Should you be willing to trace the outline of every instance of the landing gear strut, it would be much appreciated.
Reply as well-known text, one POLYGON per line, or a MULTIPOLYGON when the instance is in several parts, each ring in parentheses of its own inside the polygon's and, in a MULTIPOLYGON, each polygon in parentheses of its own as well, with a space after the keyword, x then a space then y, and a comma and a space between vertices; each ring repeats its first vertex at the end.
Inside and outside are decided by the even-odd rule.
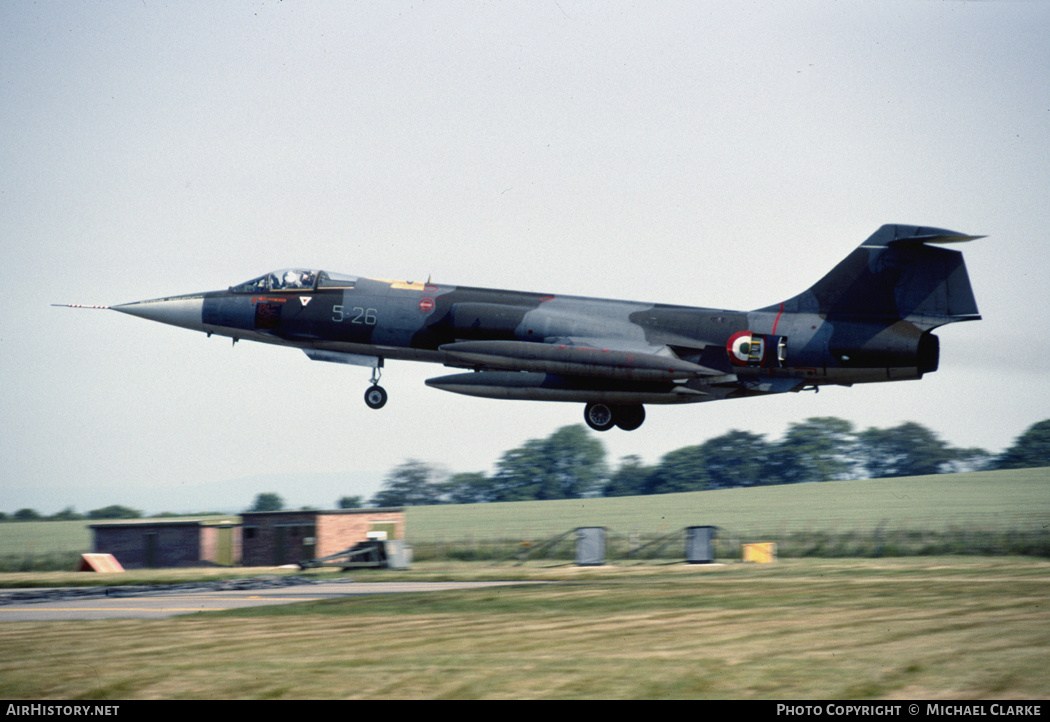
POLYGON ((367 389, 364 395, 364 399, 367 406, 372 409, 380 409, 385 405, 388 399, 388 394, 378 383, 381 376, 382 359, 381 357, 373 368, 371 379, 372 386, 367 389))
POLYGON ((602 403, 587 403, 584 412, 584 418, 589 427, 598 431, 606 431, 616 426, 626 431, 631 431, 640 427, 644 421, 645 417, 644 407, 640 404, 630 405, 609 405, 602 403))

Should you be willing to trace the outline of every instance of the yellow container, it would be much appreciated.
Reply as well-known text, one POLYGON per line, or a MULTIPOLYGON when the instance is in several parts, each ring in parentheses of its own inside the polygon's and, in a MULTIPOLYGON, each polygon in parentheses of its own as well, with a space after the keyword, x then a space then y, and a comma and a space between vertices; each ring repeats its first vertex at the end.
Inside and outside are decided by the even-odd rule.
POLYGON ((751 543, 747 544, 743 544, 743 562, 770 563, 776 561, 776 543, 751 543))

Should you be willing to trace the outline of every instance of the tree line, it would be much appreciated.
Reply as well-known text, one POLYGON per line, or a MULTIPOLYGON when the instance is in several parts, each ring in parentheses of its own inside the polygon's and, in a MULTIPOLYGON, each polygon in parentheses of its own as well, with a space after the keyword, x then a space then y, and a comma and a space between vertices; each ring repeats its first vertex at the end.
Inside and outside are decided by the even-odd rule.
MULTIPOLYGON (((0 511, 0 521, 65 521, 86 520, 121 519, 133 519, 143 517, 142 512, 125 506, 117 505, 111 505, 90 511, 85 514, 78 513, 70 506, 52 515, 45 516, 31 508, 20 509, 10 515, 0 511)), ((175 516, 167 513, 159 516, 175 516)))
POLYGON ((792 423, 780 440, 768 441, 764 435, 735 430, 698 444, 671 451, 651 466, 636 456, 625 456, 614 470, 607 465, 603 444, 581 425, 563 427, 544 439, 535 439, 502 454, 492 475, 478 472, 448 474, 432 464, 410 458, 389 472, 379 492, 369 502, 369 506, 404 506, 642 495, 818 481, 921 475, 980 470, 1050 466, 1050 419, 1033 425, 1021 435, 1009 449, 997 455, 980 448, 954 448, 923 425, 911 421, 892 428, 857 430, 850 421, 834 417, 818 417, 792 423))
MULTIPOLYGON (((768 441, 763 434, 734 430, 699 444, 670 451, 655 464, 647 465, 637 456, 625 456, 614 470, 607 464, 604 445, 582 425, 565 426, 544 439, 534 439, 503 453, 492 475, 476 472, 449 474, 427 462, 409 459, 387 473, 380 491, 366 503, 372 507, 408 506, 641 495, 817 481, 937 474, 949 472, 1050 466, 1050 419, 1031 425, 1007 450, 997 455, 980 448, 953 448, 928 428, 911 421, 892 428, 856 430, 851 422, 835 417, 816 417, 791 424, 780 440, 768 441)), ((0 521, 81 520, 142 518, 142 512, 117 504, 80 514, 71 507, 47 517, 32 509, 20 509, 11 515, 0 512, 0 521)), ((276 511, 284 509, 284 500, 276 493, 260 493, 247 511, 276 511)), ((344 496, 337 501, 338 508, 359 508, 366 505, 361 496, 344 496)), ((177 516, 166 512, 150 518, 177 516)))

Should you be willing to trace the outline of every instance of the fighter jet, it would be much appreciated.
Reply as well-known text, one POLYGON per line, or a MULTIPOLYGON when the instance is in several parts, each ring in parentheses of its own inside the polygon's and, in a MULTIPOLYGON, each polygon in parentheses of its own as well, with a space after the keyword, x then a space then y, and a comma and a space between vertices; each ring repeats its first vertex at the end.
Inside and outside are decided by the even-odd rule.
POLYGON ((917 379, 938 369, 939 340, 931 331, 948 323, 980 319, 961 252, 939 246, 982 238, 936 228, 885 224, 808 290, 782 302, 749 312, 456 286, 437 283, 383 280, 303 268, 277 270, 220 291, 166 297, 108 307, 122 313, 219 336, 299 348, 311 359, 372 367, 371 384, 363 395, 370 409, 383 408, 389 395, 378 383, 385 359, 430 362, 468 371, 428 379, 428 387, 476 397, 584 403, 584 421, 597 431, 637 429, 645 419, 644 405, 693 403, 864 383, 917 379))

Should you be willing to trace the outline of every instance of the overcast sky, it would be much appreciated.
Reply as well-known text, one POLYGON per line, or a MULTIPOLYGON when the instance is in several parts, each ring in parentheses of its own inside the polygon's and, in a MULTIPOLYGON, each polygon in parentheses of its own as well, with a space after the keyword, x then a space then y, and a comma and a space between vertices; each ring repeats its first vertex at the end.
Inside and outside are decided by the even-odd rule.
POLYGON ((683 406, 651 406, 642 429, 600 435, 612 463, 630 453, 655 463, 666 452, 739 428, 779 437, 790 424, 814 416, 842 416, 862 428, 919 421, 954 445, 1002 450, 1031 424, 1050 417, 1050 71, 1050 3, 1040 2, 371 2, 127 2, 0 3, 0 245, 6 280, 0 329, 0 511, 30 506, 44 513, 122 503, 151 512, 247 507, 257 491, 278 491, 291 506, 331 507, 342 494, 372 495, 386 471, 410 457, 453 471, 490 471, 502 452, 582 420, 582 405, 472 399, 424 387, 424 379, 450 372, 435 365, 389 362, 382 379, 391 401, 378 413, 363 404, 369 369, 310 361, 297 350, 212 337, 111 312, 52 308, 51 303, 112 304, 226 287, 280 267, 307 266, 358 275, 738 309, 768 306, 807 288, 883 223, 930 225, 988 237, 962 246, 983 320, 941 328, 941 368, 920 381, 683 406))

